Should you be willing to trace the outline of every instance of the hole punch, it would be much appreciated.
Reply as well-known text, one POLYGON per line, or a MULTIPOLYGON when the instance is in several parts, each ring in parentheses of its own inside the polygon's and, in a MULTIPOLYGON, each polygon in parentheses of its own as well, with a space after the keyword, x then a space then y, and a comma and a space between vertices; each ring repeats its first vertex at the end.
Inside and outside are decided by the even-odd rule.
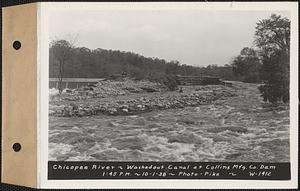
POLYGON ((19 41, 14 41, 13 43, 13 47, 16 51, 17 50, 21 48, 21 42, 19 41))
POLYGON ((14 143, 12 148, 14 148, 12 149, 16 152, 19 152, 21 149, 21 144, 19 143, 14 143))

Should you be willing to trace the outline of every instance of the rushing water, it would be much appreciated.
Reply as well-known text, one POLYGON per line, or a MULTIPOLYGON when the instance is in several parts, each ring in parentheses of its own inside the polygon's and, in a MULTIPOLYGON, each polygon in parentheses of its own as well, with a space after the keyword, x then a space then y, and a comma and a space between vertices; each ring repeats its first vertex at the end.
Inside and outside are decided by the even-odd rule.
POLYGON ((49 117, 49 160, 92 161, 200 161, 237 161, 284 162, 289 161, 289 107, 285 105, 274 106, 262 102, 256 85, 250 84, 236 83, 235 86, 237 90, 238 96, 218 100, 212 104, 184 108, 150 112, 132 116, 107 116, 103 115, 78 118, 56 117, 49 117))

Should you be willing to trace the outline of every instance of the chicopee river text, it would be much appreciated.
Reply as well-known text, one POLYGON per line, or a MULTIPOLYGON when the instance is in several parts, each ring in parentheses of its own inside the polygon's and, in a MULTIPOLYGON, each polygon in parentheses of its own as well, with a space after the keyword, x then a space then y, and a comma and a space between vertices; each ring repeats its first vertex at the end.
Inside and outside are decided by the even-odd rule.
POLYGON ((92 179, 99 178, 125 178, 123 177, 132 178, 139 178, 143 177, 148 178, 183 178, 181 177, 190 178, 217 178, 221 179, 234 178, 250 179, 254 178, 270 179, 284 169, 281 165, 269 163, 193 163, 140 163, 138 164, 122 162, 116 163, 109 163, 81 162, 83 163, 75 162, 71 163, 65 162, 53 162, 53 164, 49 166, 49 170, 51 173, 63 175, 64 174, 72 176, 78 174, 79 177, 83 177, 83 175, 90 175, 92 179))

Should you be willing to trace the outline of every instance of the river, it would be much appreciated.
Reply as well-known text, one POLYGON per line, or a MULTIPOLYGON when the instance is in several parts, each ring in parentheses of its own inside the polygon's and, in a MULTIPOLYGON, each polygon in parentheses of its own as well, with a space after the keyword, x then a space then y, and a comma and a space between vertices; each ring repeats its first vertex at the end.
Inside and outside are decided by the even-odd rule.
POLYGON ((80 161, 180 161, 212 162, 216 161, 271 162, 288 162, 290 153, 289 148, 289 130, 290 126, 289 107, 283 104, 275 105, 264 103, 261 98, 256 84, 234 83, 237 90, 238 96, 220 99, 211 104, 159 111, 155 111, 129 116, 110 116, 104 115, 81 117, 55 117, 49 116, 49 160, 80 161))

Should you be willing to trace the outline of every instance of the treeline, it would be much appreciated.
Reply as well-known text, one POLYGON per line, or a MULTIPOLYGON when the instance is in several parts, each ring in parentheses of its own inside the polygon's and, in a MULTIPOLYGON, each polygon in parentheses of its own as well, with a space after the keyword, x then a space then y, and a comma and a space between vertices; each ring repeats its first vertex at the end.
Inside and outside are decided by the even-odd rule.
POLYGON ((50 47, 49 74, 50 78, 58 78, 60 73, 63 72, 63 78, 103 78, 122 73, 127 73, 131 77, 140 79, 147 78, 151 79, 163 75, 193 75, 197 76, 202 75, 219 77, 228 80, 237 80, 242 79, 234 74, 230 65, 221 66, 213 65, 209 65, 206 67, 198 67, 182 64, 177 61, 167 61, 163 59, 145 57, 135 53, 116 50, 106 50, 100 48, 93 50, 83 47, 75 47, 65 40, 61 40, 57 41, 53 41, 50 47), (61 68, 64 71, 60 71, 61 68))
MULTIPOLYGON (((169 85, 171 89, 175 89, 176 85, 175 81, 170 76, 178 75, 213 76, 228 80, 239 80, 244 82, 257 83, 262 83, 259 89, 265 101, 274 102, 289 102, 289 92, 290 36, 290 20, 279 15, 272 14, 270 18, 260 20, 256 25, 254 37, 255 48, 244 47, 238 56, 234 58, 233 62, 224 66, 210 65, 206 67, 198 67, 182 64, 177 61, 167 61, 162 59, 145 57, 136 53, 113 50, 98 49, 93 50, 83 47, 76 47, 66 40, 57 40, 50 43, 50 59, 49 74, 50 78, 59 78, 59 84, 62 84, 62 78, 104 78, 125 73, 131 77, 139 79, 148 79, 152 80, 159 79, 169 85)), ((60 92, 63 90, 59 88, 60 92)))
POLYGON ((243 82, 259 82, 263 84, 259 88, 264 100, 274 103, 279 102, 289 102, 290 68, 290 20, 287 18, 279 16, 281 15, 272 14, 270 18, 263 19, 257 22, 254 35, 255 39, 254 40, 255 48, 250 48, 246 47, 241 50, 240 54, 234 60, 232 64, 233 69, 236 74, 241 77, 243 82))

